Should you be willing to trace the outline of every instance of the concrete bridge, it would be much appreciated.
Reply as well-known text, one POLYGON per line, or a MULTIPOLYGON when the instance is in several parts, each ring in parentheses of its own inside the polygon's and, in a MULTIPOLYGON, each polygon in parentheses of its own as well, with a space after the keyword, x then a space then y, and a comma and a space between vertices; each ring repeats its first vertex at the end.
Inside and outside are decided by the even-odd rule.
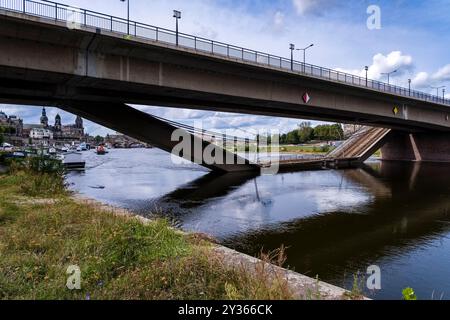
MULTIPOLYGON (((77 9, 47 1, 12 0, 0 3, 0 101, 4 103, 55 106, 69 111, 138 139, 167 150, 174 145, 166 140, 168 136, 155 121, 125 104, 153 105, 294 118, 355 123, 391 129, 383 150, 383 159, 417 161, 450 161, 450 101, 438 97, 328 69, 300 63, 272 55, 167 30, 82 9, 77 9)), ((247 161, 246 166, 255 167, 247 161)))

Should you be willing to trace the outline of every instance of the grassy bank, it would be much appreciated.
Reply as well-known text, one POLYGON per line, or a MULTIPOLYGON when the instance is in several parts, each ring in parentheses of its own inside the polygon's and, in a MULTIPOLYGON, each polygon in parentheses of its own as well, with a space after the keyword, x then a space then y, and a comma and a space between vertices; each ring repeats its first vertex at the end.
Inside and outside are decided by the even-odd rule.
MULTIPOLYGON (((334 147, 326 145, 322 146, 316 145, 279 145, 277 152, 284 153, 288 153, 311 154, 317 154, 322 155, 327 153, 334 149, 334 147)), ((256 152, 256 146, 249 149, 244 148, 244 146, 240 146, 234 149, 230 148, 226 149, 231 152, 256 152)), ((260 147, 258 151, 264 153, 269 152, 273 152, 271 146, 267 147, 260 147)))
POLYGON ((64 182, 60 174, 47 173, 22 166, 13 167, 13 171, 0 176, 0 299, 236 299, 289 299, 293 297, 284 279, 269 281, 266 273, 254 274, 240 268, 226 268, 220 257, 214 254, 209 243, 199 236, 183 234, 172 229, 163 219, 145 224, 134 218, 119 215, 92 204, 81 203, 73 199, 64 187, 64 182), (65 273, 70 265, 80 266, 81 274, 81 290, 70 290, 65 287, 69 275, 65 273))
POLYGON ((292 145, 287 145, 285 146, 280 146, 280 152, 293 153, 302 153, 321 154, 325 154, 329 152, 333 149, 333 147, 326 145, 327 146, 307 145, 300 146, 292 145))

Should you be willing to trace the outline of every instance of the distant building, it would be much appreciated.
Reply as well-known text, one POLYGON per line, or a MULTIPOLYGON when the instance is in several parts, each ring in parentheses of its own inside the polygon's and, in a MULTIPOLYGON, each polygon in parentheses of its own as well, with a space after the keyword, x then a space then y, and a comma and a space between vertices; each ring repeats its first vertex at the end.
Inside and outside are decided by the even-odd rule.
MULTIPOLYGON (((62 125, 61 117, 58 113, 55 117, 54 125, 52 126, 49 125, 49 121, 47 116, 45 108, 43 108, 42 113, 40 119, 40 125, 39 127, 50 130, 52 134, 52 139, 59 140, 71 140, 69 141, 77 140, 79 141, 83 139, 84 133, 83 121, 81 117, 77 116, 75 120, 75 124, 71 125, 62 125)), ((32 138, 30 134, 31 139, 32 138)))
POLYGON ((0 111, 0 126, 5 134, 13 136, 17 136, 19 137, 23 135, 23 120, 18 118, 18 117, 13 115, 8 117, 3 111, 0 111))
POLYGON ((29 137, 33 139, 44 140, 44 139, 48 140, 52 140, 54 138, 53 133, 50 129, 44 128, 34 128, 30 130, 30 134, 29 137))
MULTIPOLYGON (((83 121, 81 117, 77 116, 76 120, 74 125, 67 125, 61 126, 61 131, 63 140, 64 139, 77 139, 81 140, 84 136, 84 132, 83 121)), ((55 119, 55 126, 56 128, 56 123, 57 119, 55 119)), ((61 125, 61 123, 58 124, 61 125)), ((57 117, 59 116, 58 114, 57 117)))
POLYGON ((145 143, 141 142, 138 140, 128 136, 122 134, 116 133, 118 134, 111 134, 113 135, 108 134, 104 140, 104 142, 114 148, 132 148, 143 147, 147 147, 149 146, 145 143))
POLYGON ((43 128, 48 128, 48 117, 47 117, 45 108, 43 108, 41 117, 40 118, 40 124, 41 124, 43 128))
POLYGON ((38 140, 44 140, 45 143, 57 143, 59 140, 63 142, 84 141, 90 137, 84 134, 83 119, 77 115, 74 124, 63 125, 59 114, 56 115, 54 124, 53 126, 49 124, 49 120, 45 108, 43 108, 40 118, 39 124, 24 124, 22 119, 19 119, 16 115, 8 116, 2 111, 0 111, 0 131, 6 136, 8 141, 22 145, 28 143, 28 139, 37 140, 33 142, 38 142, 38 140))

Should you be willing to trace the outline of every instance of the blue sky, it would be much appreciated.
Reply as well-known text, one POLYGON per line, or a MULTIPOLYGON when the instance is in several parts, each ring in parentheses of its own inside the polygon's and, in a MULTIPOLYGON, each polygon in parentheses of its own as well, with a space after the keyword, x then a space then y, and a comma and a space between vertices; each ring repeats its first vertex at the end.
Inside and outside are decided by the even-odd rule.
MULTIPOLYGON (((407 86, 407 78, 413 79, 413 88, 427 92, 436 93, 430 86, 446 85, 450 93, 450 10, 450 1, 438 0, 419 1, 415 0, 356 0, 352 1, 330 0, 187 0, 131 0, 131 19, 173 29, 172 9, 181 10, 183 15, 180 24, 181 31, 188 33, 288 57, 289 53, 288 46, 291 42, 301 47, 314 43, 307 56, 308 62, 361 75, 365 65, 370 65, 369 76, 374 79, 385 81, 381 73, 399 68, 399 72, 391 80, 394 84, 407 86), (369 16, 366 11, 369 5, 378 5, 381 10, 381 30, 368 30, 366 22, 369 16)), ((210 112, 139 106, 139 109, 182 122, 190 122, 194 119, 202 119, 206 129, 244 128, 261 129, 278 127, 287 130, 295 127, 300 120, 295 120, 239 115, 227 115, 210 112)), ((118 0, 64 0, 66 4, 123 17, 126 15, 126 4, 118 0)), ((39 108, 0 105, 0 109, 24 118, 26 122, 37 122, 40 112, 39 108)), ((92 134, 105 134, 108 130, 87 121, 87 131, 92 134)), ((54 109, 48 109, 51 119, 58 112, 62 114, 63 122, 73 122, 74 116, 54 109)))

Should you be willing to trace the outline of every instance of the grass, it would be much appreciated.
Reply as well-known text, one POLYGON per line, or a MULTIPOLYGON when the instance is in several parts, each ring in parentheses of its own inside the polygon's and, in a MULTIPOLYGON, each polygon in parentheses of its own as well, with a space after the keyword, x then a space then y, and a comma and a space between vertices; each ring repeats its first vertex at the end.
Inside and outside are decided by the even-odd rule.
POLYGON ((285 146, 280 146, 280 152, 295 153, 306 153, 319 154, 323 154, 327 153, 332 150, 333 147, 327 145, 323 146, 312 145, 294 146, 287 145, 285 146))
MULTIPOLYGON (((327 153, 334 149, 334 147, 327 145, 322 146, 316 145, 279 145, 277 152, 284 153, 288 153, 311 154, 318 154, 322 155, 327 153)), ((253 147, 248 150, 245 150, 244 146, 240 146, 234 149, 231 148, 226 150, 233 152, 245 152, 243 151, 252 152, 256 152, 256 147, 253 147)), ((272 148, 269 146, 267 147, 260 147, 258 152, 272 152, 272 148)))
POLYGON ((222 261, 223 257, 213 253, 212 245, 200 237, 184 234, 171 228, 165 220, 159 220, 146 224, 134 218, 118 215, 97 205, 84 203, 74 200, 66 190, 61 174, 36 172, 25 166, 13 167, 10 172, 0 176, 0 299, 151 299, 290 299, 294 298, 285 279, 271 279, 264 267, 255 272, 249 272, 242 268, 229 268, 222 261), (70 290, 66 288, 67 268, 72 265, 80 266, 81 274, 81 290, 70 290))

